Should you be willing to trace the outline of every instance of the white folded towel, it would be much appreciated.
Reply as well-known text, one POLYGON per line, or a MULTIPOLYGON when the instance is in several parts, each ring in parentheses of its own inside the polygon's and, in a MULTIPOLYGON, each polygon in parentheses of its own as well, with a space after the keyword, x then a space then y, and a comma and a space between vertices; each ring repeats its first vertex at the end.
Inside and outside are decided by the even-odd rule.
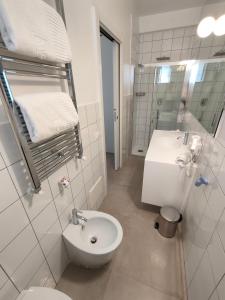
POLYGON ((4 43, 9 50, 25 55, 54 62, 65 63, 71 61, 72 58, 70 46, 64 23, 61 17, 56 10, 42 0, 0 0, 0 30, 4 43))
POLYGON ((53 136, 63 131, 74 127, 78 122, 78 115, 71 98, 67 93, 59 92, 46 93, 28 94, 15 97, 15 101, 20 108, 30 136, 32 142, 38 142, 53 136))

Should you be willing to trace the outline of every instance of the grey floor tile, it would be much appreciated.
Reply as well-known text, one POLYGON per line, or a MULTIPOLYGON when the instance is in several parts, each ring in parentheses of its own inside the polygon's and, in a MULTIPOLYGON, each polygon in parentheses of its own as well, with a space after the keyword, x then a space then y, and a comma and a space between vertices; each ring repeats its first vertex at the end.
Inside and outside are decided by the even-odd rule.
POLYGON ((172 297, 168 295, 164 294, 159 291, 141 283, 127 276, 121 275, 121 274, 117 272, 113 272, 107 285, 107 286, 103 300, 177 300, 177 298, 172 297))
POLYGON ((108 193, 100 209, 100 210, 115 216, 120 222, 123 228, 124 235, 122 243, 111 263, 103 269, 95 270, 87 270, 77 267, 71 265, 67 268, 60 281, 57 288, 65 292, 74 300, 112 300, 146 300, 168 300, 183 299, 182 294, 182 285, 178 237, 171 239, 164 239, 154 228, 154 223, 158 213, 158 208, 143 204, 141 202, 142 181, 144 162, 143 158, 131 156, 120 171, 112 170, 113 162, 110 155, 107 160, 108 174, 108 193))
POLYGON ((70 264, 65 271, 57 286, 57 289, 65 293, 73 299, 71 300, 102 300, 104 294, 111 271, 110 265, 106 265, 106 266, 100 269, 86 269, 82 267, 75 266, 72 264, 70 264))

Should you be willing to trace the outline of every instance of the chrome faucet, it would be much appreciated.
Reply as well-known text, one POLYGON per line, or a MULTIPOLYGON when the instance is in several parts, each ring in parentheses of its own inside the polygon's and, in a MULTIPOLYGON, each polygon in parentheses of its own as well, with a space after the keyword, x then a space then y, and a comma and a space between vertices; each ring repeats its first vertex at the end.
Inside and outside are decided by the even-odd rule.
POLYGON ((72 211, 72 221, 74 225, 81 225, 83 230, 83 227, 84 229, 85 223, 89 220, 80 214, 83 214, 81 213, 83 212, 77 209, 75 207, 72 211))
POLYGON ((177 139, 182 139, 183 140, 183 144, 186 145, 188 144, 189 137, 190 133, 188 132, 184 132, 184 135, 182 136, 178 136, 177 139))
POLYGON ((188 144, 189 137, 190 133, 189 132, 185 132, 184 135, 183 140, 183 144, 186 145, 188 144))

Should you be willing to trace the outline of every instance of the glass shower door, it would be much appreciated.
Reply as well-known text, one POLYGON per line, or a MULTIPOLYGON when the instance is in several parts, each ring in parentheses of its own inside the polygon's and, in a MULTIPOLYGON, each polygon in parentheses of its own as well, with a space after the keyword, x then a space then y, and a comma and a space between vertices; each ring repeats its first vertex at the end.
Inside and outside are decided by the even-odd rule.
POLYGON ((154 129, 163 130, 174 130, 179 129, 179 123, 177 123, 177 118, 182 99, 186 97, 185 92, 185 79, 186 65, 178 64, 180 65, 161 65, 155 67, 155 76, 154 87, 152 95, 151 124, 150 135, 149 140, 151 137, 154 129))

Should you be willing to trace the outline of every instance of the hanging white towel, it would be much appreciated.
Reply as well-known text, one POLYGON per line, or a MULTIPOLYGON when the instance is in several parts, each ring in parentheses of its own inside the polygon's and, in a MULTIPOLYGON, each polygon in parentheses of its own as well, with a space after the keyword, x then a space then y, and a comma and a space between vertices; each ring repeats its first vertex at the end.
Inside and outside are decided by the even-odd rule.
POLYGON ((78 122, 78 115, 71 98, 67 93, 59 92, 51 92, 47 93, 43 93, 29 94, 19 96, 15 98, 15 100, 21 111, 29 133, 31 140, 36 143, 51 137, 63 131, 74 127, 78 122))
POLYGON ((49 61, 64 63, 71 61, 72 58, 70 46, 64 23, 61 17, 53 7, 41 0, 0 0, 0 30, 2 37, 7 49, 21 54, 49 61))

